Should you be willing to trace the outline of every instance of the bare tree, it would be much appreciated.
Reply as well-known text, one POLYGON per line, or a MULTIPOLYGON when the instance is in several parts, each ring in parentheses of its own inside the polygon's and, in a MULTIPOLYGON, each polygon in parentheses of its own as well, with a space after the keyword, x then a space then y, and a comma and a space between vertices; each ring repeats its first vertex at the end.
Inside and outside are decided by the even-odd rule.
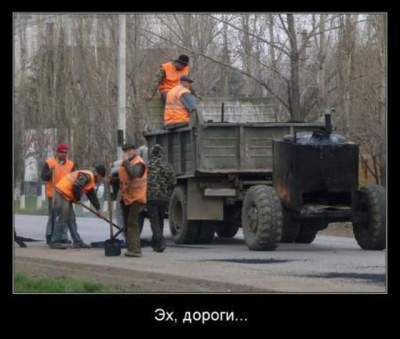
MULTIPOLYGON (((368 172, 378 182, 385 181, 386 51, 386 19, 384 15, 331 14, 281 14, 261 13, 231 14, 169 13, 165 14, 133 14, 127 16, 127 134, 139 143, 144 142, 143 134, 146 124, 145 98, 155 74, 162 63, 185 53, 191 57, 192 72, 197 92, 203 96, 233 96, 266 97, 273 105, 277 120, 303 121, 316 119, 327 106, 337 106, 337 115, 335 119, 338 130, 355 141, 359 142, 368 172)), ((116 133, 117 93, 116 78, 117 16, 104 14, 50 15, 15 16, 15 34, 18 64, 15 75, 15 161, 18 178, 23 179, 24 137, 25 131, 33 129, 38 131, 35 141, 40 149, 48 142, 45 129, 56 128, 58 133, 57 142, 70 142, 74 159, 83 167, 104 159, 116 150, 116 133), (33 30, 37 32, 37 43, 32 53, 26 53, 29 46, 27 33, 33 30)), ((37 154, 38 159, 45 157, 45 150, 37 154)))

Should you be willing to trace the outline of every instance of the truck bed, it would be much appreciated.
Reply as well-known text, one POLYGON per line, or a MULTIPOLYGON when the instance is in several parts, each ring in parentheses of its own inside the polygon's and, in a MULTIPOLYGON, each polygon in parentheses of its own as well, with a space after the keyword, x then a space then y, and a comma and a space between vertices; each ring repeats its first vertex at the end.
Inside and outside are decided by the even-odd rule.
POLYGON ((272 173, 272 140, 296 132, 310 131, 323 125, 316 123, 223 123, 212 122, 208 123, 202 123, 195 126, 182 128, 172 131, 158 130, 145 134, 150 149, 156 143, 160 144, 165 152, 169 163, 173 166, 177 175, 191 177, 199 174, 260 173, 272 173))

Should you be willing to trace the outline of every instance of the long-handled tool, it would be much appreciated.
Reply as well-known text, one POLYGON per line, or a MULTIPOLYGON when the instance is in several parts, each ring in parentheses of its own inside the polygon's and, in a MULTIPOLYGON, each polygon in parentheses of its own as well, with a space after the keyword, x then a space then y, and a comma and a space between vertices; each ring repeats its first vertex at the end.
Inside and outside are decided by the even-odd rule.
POLYGON ((114 236, 115 239, 119 234, 123 232, 123 228, 117 225, 113 222, 105 217, 101 215, 95 210, 87 206, 80 202, 76 202, 76 204, 77 204, 93 213, 94 214, 98 217, 106 221, 111 225, 119 230, 114 236))
POLYGON ((111 220, 112 222, 112 209, 111 194, 111 190, 110 183, 111 182, 107 181, 107 199, 109 216, 110 224, 110 239, 114 239, 113 230, 113 226, 111 220))
POLYGON ((119 256, 121 253, 121 243, 115 237, 113 233, 112 215, 112 211, 111 190, 111 185, 109 181, 106 181, 105 185, 107 188, 107 199, 109 215, 110 223, 110 239, 106 240, 105 243, 105 256, 119 256))
POLYGON ((77 204, 88 210, 94 214, 98 217, 106 221, 110 224, 110 232, 111 238, 106 240, 105 243, 105 255, 108 256, 119 256, 121 253, 121 245, 120 241, 116 238, 123 230, 124 229, 120 227, 114 223, 112 221, 101 215, 95 210, 87 206, 80 202, 76 202, 76 204, 77 204), (116 227, 119 231, 114 235, 112 231, 112 227, 116 227))

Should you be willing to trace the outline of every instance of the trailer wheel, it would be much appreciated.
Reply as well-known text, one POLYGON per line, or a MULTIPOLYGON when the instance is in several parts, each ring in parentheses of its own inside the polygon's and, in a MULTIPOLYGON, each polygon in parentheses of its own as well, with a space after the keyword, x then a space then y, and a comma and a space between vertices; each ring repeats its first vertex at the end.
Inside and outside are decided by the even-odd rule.
POLYGON ((169 203, 169 227, 175 243, 182 244, 192 244, 196 242, 199 233, 199 229, 200 223, 196 221, 187 221, 187 200, 186 195, 185 188, 181 186, 176 186, 171 196, 169 203))
POLYGON ((300 223, 296 221, 294 221, 288 212, 283 209, 283 221, 281 241, 283 243, 294 243, 296 240, 299 234, 300 230, 300 223))
POLYGON ((246 193, 242 209, 242 226, 246 244, 250 250, 275 250, 278 245, 281 237, 283 219, 281 203, 275 191, 272 187, 264 185, 257 185, 250 188, 246 193))
POLYGON ((214 222, 205 221, 201 221, 200 223, 199 221, 199 232, 197 236, 196 243, 201 244, 208 244, 212 242, 214 238, 215 230, 216 228, 214 222))
POLYGON ((216 228, 216 232, 219 238, 233 238, 237 233, 239 228, 239 224, 233 225, 231 223, 227 222, 224 221, 224 222, 219 223, 216 228))
POLYGON ((359 207, 359 211, 367 213, 367 219, 364 223, 358 222, 353 222, 353 232, 356 240, 360 247, 365 250, 382 250, 386 248, 386 212, 385 189, 379 185, 370 185, 372 186, 363 187, 359 190, 363 195, 359 207))

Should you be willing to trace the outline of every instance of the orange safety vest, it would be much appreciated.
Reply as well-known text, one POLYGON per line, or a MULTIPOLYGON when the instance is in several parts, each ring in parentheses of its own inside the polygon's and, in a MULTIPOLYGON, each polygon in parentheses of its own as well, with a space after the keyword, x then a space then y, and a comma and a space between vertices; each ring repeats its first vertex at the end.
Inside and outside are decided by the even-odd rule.
POLYGON ((131 178, 126 171, 126 169, 121 165, 118 172, 120 182, 120 186, 122 199, 125 205, 129 205, 135 202, 143 204, 146 204, 147 200, 147 167, 141 157, 137 155, 130 161, 132 165, 137 165, 135 164, 141 163, 145 165, 145 169, 144 174, 140 177, 131 178))
POLYGON ((46 184, 46 190, 47 196, 48 198, 52 198, 54 193, 54 187, 63 177, 71 172, 74 166, 74 162, 68 159, 67 158, 64 164, 60 164, 57 160, 57 159, 53 157, 54 158, 49 158, 46 162, 51 170, 51 168, 53 168, 53 172, 52 177, 46 184))
POLYGON ((168 124, 172 124, 185 122, 189 123, 190 119, 189 113, 186 108, 182 103, 180 99, 182 95, 186 93, 190 93, 190 91, 186 88, 181 85, 178 85, 172 89, 167 93, 166 102, 164 112, 164 123, 168 125, 168 124))
POLYGON ((162 82, 160 83, 159 88, 160 93, 168 91, 179 84, 180 78, 182 76, 188 76, 190 71, 190 70, 189 66, 185 66, 183 69, 179 70, 176 69, 172 61, 161 65, 162 69, 165 71, 166 75, 162 82))
POLYGON ((96 187, 95 178, 93 172, 86 170, 77 170, 63 177, 58 183, 55 187, 56 191, 60 193, 66 200, 75 202, 75 198, 73 192, 73 186, 79 174, 82 173, 88 174, 90 176, 90 180, 88 184, 87 183, 83 189, 83 192, 86 193, 90 191, 96 187))

